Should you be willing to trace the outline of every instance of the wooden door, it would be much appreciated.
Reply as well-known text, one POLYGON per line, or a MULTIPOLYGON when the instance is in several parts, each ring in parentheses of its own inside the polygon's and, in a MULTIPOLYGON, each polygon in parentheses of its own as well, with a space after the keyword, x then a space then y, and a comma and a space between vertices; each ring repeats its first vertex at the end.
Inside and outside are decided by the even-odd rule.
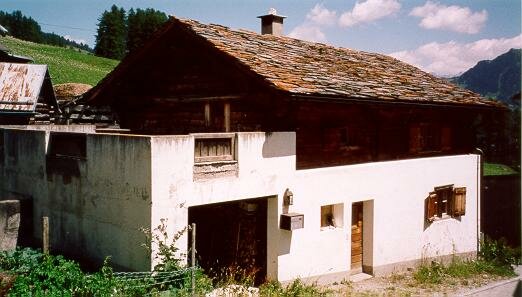
POLYGON ((352 213, 351 236, 351 270, 361 270, 358 272, 362 272, 363 240, 363 206, 362 202, 352 203, 352 213))

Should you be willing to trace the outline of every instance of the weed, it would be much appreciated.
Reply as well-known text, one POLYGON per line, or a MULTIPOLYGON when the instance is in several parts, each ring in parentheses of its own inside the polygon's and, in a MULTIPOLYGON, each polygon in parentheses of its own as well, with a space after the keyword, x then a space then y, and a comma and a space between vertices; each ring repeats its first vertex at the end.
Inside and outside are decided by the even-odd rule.
POLYGON ((497 241, 486 237, 481 241, 481 247, 479 255, 483 260, 487 262, 491 262, 499 266, 511 267, 511 265, 515 265, 520 263, 520 248, 516 250, 508 246, 504 238, 497 241))
POLYGON ((288 297, 307 296, 328 296, 334 292, 328 289, 323 289, 319 287, 315 284, 308 285, 304 283, 299 279, 297 279, 285 287, 282 286, 279 282, 275 281, 270 281, 260 286, 259 289, 260 296, 288 297))
POLYGON ((167 219, 161 219, 160 224, 152 231, 146 228, 141 228, 141 230, 144 234, 146 238, 145 243, 141 245, 150 253, 153 253, 155 262, 159 264, 154 265, 154 271, 158 272, 175 271, 182 269, 182 255, 176 245, 176 241, 187 231, 188 227, 186 227, 175 233, 171 240, 167 229, 167 219), (157 252, 153 251, 153 247, 157 248, 157 252))

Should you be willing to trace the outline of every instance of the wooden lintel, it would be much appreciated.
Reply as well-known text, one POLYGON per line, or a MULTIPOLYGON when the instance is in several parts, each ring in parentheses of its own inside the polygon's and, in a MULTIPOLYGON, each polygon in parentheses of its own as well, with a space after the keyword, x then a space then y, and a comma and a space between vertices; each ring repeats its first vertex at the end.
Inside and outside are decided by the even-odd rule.
POLYGON ((244 95, 228 95, 226 96, 219 96, 197 97, 162 97, 150 98, 154 101, 163 102, 161 101, 174 102, 190 102, 209 101, 213 101, 234 100, 239 99, 246 96, 244 95))

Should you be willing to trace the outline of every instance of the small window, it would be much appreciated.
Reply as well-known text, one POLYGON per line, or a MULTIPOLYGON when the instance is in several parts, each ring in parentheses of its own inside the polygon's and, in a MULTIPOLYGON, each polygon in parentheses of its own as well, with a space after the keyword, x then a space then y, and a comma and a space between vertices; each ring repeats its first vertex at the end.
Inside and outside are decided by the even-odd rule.
POLYGON ((195 148, 194 155, 196 163, 208 162, 225 161, 234 161, 235 159, 234 134, 208 134, 206 135, 200 135, 196 136, 194 143, 195 143, 195 148))
POLYGON ((52 157, 64 158, 79 159, 86 159, 86 134, 66 133, 51 133, 49 143, 49 155, 52 157))
POLYGON ((450 217, 457 217, 465 215, 466 195, 466 187, 460 187, 454 188, 452 184, 447 186, 435 187, 433 192, 430 192, 429 196, 425 200, 425 217, 426 221, 431 222, 441 218, 450 217))
POLYGON ((451 150, 451 130, 448 126, 441 129, 441 126, 435 123, 421 123, 410 126, 410 152, 414 153, 421 152, 419 153, 434 152, 438 152, 442 150, 451 150))
POLYGON ((321 206, 321 230, 331 229, 338 228, 342 228, 344 224, 344 206, 341 202, 340 204, 336 204, 321 206))

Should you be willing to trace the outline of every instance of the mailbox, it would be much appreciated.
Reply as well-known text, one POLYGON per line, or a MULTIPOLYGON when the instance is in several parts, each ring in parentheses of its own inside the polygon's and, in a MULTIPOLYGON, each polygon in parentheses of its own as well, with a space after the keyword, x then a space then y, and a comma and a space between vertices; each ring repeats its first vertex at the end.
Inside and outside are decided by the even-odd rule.
POLYGON ((303 214, 295 213, 289 213, 285 214, 281 214, 280 221, 280 229, 292 231, 292 230, 304 228, 304 216, 303 214))

